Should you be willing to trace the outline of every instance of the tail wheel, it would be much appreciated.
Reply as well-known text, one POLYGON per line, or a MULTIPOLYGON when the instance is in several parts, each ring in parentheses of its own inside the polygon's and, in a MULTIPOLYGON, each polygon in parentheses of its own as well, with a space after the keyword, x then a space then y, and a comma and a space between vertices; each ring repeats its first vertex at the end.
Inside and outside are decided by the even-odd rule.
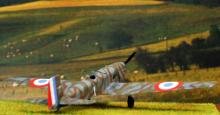
POLYGON ((128 108, 133 108, 134 106, 134 98, 132 96, 128 96, 127 102, 128 106, 128 108))

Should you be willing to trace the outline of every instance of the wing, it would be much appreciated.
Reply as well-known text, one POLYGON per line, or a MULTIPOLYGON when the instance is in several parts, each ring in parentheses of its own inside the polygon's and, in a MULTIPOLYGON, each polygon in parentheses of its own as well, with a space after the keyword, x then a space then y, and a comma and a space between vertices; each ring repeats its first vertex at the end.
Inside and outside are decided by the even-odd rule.
POLYGON ((119 95, 131 95, 139 93, 156 92, 164 92, 169 91, 178 90, 182 89, 187 90, 198 88, 210 88, 214 87, 217 83, 217 82, 212 81, 210 82, 175 82, 159 82, 155 83, 143 82, 125 83, 112 83, 105 89, 104 94, 105 95, 114 95, 112 96, 119 95))
POLYGON ((1 81, 1 85, 2 84, 6 87, 14 87, 25 86, 36 87, 41 88, 47 85, 48 85, 49 79, 34 78, 18 77, 13 77, 15 78, 10 78, 4 79, 1 81))
POLYGON ((21 86, 27 86, 28 85, 28 81, 32 78, 18 77, 14 77, 16 78, 11 78, 3 79, 1 82, 1 84, 5 86, 5 87, 9 86, 10 88, 10 86, 14 87, 21 86))

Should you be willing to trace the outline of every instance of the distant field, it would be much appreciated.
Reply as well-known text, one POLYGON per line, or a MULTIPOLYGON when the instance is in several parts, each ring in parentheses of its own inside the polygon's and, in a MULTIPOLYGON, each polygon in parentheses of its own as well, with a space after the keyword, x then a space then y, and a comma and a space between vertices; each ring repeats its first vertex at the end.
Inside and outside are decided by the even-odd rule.
MULTIPOLYGON (((195 37, 189 37, 189 35, 197 34, 208 31, 211 24, 219 24, 220 15, 219 8, 208 8, 200 6, 184 5, 168 3, 170 4, 150 5, 145 5, 117 6, 113 5, 109 6, 88 6, 57 8, 42 9, 7 12, 1 12, 0 15, 0 39, 1 37, 0 46, 0 65, 30 64, 56 63, 70 60, 84 56, 98 53, 100 48, 95 45, 97 43, 102 47, 104 51, 110 51, 119 49, 117 48, 107 48, 108 44, 112 41, 114 33, 111 32, 119 27, 130 34, 133 38, 133 43, 130 45, 122 47, 122 49, 141 45, 160 42, 159 37, 166 37, 170 39, 178 38, 182 36, 186 36, 184 40, 189 38, 190 40, 195 37)), ((155 44, 147 46, 150 50, 155 51, 163 49, 164 47, 163 43, 155 45, 155 44)), ((141 1, 145 3, 150 1, 141 1)), ((180 42, 176 42, 173 44, 177 44, 180 42)), ((126 54, 131 51, 129 49, 126 54)))
POLYGON ((117 59, 111 59, 107 61, 105 60, 87 61, 81 61, 72 63, 54 64, 48 64, 30 65, 12 66, 0 66, 0 78, 6 78, 20 76, 20 77, 24 76, 31 77, 43 77, 47 76, 48 77, 50 76, 59 74, 60 75, 65 75, 66 79, 75 80, 80 80, 80 78, 82 75, 91 74, 93 70, 94 71, 95 71, 100 68, 105 66, 105 64, 108 64, 113 63, 118 61, 122 61, 125 59, 120 59, 115 58, 117 59))
MULTIPOLYGON (((119 61, 123 61, 127 58, 125 57, 121 57, 123 58, 113 58, 100 60, 88 61, 81 61, 68 63, 58 64, 52 64, 32 65, 11 66, 0 66, 0 78, 16 77, 21 76, 33 77, 46 76, 50 75, 49 76, 58 74, 61 75, 61 74, 65 75, 66 79, 73 80, 79 80, 82 75, 89 74, 98 69, 105 66, 106 64, 110 64, 119 61)), ((141 70, 138 68, 135 62, 132 62, 128 64, 127 69, 128 67, 126 76, 132 81, 159 81, 164 80, 168 81, 170 80, 191 81, 205 81, 209 80, 214 81, 220 81, 219 74, 220 76, 220 68, 200 69, 194 69, 187 71, 185 76, 182 71, 173 72, 169 72, 169 74, 165 73, 150 74, 146 74, 141 70), (138 74, 134 74, 133 71, 137 69, 139 72, 138 74)))
MULTIPOLYGON (((219 115, 219 113, 213 104, 209 104, 181 103, 157 103, 139 102, 135 103, 135 108, 131 109, 128 109, 125 102, 111 102, 107 104, 98 104, 87 106, 71 106, 62 108, 60 113, 58 114, 67 115, 71 114, 78 115, 86 115, 84 114, 91 115, 113 115, 111 114, 117 115, 121 115, 122 113, 128 115, 144 115, 148 114, 159 115, 163 114, 174 115, 204 115, 219 115)), ((47 106, 45 105, 36 105, 22 102, 18 101, 0 101, 0 114, 8 115, 17 114, 15 115, 32 114, 38 114, 45 115, 43 114, 51 115, 55 115, 56 113, 51 112, 47 110, 47 106)))
MULTIPOLYGON (((65 62, 77 61, 90 60, 95 60, 102 59, 113 58, 123 56, 125 57, 131 54, 131 53, 136 51, 137 47, 131 47, 133 48, 128 48, 124 49, 116 50, 100 53, 95 54, 93 55, 85 56, 77 58, 75 58, 71 60, 66 60, 65 62)), ((176 38, 175 38, 168 40, 168 48, 177 46, 178 45, 182 42, 184 41, 190 44, 191 44, 191 41, 196 38, 207 38, 209 36, 209 32, 208 31, 204 32, 195 34, 188 35, 176 38)), ((165 51, 166 49, 166 41, 162 41, 162 42, 155 43, 144 45, 137 46, 145 49, 146 49, 151 52, 156 52, 165 51)))
POLYGON ((50 8, 68 7, 74 7, 91 6, 118 6, 135 5, 159 5, 165 3, 161 1, 151 0, 39 0, 41 1, 37 1, 29 3, 22 4, 20 5, 8 6, 0 8, 0 12, 16 11, 27 10, 39 9, 50 8))

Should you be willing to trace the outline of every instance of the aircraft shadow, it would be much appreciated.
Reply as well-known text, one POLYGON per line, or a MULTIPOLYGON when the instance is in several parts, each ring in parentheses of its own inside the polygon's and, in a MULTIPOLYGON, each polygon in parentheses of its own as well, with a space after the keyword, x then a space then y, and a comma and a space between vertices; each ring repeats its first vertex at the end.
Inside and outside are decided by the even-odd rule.
MULTIPOLYGON (((73 107, 77 107, 77 111, 78 111, 89 108, 104 109, 126 109, 130 110, 128 109, 137 110, 141 110, 156 111, 202 111, 204 110, 194 109, 189 109, 181 108, 183 109, 177 108, 161 108, 145 107, 135 107, 133 108, 123 107, 115 105, 109 105, 106 103, 95 103, 97 104, 87 105, 75 105, 67 107, 65 108, 64 106, 63 110, 67 111, 73 109, 75 108, 73 107)), ((62 109, 61 110, 62 112, 62 109)))
MULTIPOLYGON (((33 114, 40 114, 38 113, 45 114, 49 114, 56 113, 60 114, 71 113, 69 112, 73 113, 76 113, 83 110, 90 108, 91 110, 91 108, 100 109, 115 109, 113 110, 121 109, 125 109, 130 110, 130 108, 118 106, 110 105, 106 103, 95 103, 97 104, 87 105, 77 105, 65 106, 61 108, 59 112, 55 112, 41 111, 23 110, 22 112, 33 114)), ((181 112, 182 110, 182 112, 187 111, 194 111, 192 112, 198 111, 202 112, 204 110, 194 109, 189 109, 191 108, 187 109, 183 108, 182 109, 178 108, 161 108, 145 107, 135 107, 131 109, 134 110, 139 110, 156 111, 177 111, 181 112)))

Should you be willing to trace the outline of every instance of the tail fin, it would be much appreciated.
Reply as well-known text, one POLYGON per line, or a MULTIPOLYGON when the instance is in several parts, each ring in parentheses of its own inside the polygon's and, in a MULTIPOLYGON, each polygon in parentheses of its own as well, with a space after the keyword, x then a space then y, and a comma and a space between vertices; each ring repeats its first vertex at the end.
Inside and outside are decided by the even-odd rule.
POLYGON ((52 76, 49 80, 48 91, 48 107, 50 110, 54 110, 59 111, 60 107, 60 98, 58 92, 58 88, 60 84, 59 78, 55 76, 53 78, 52 76))
POLYGON ((60 98, 58 90, 60 85, 60 81, 59 77, 54 76, 49 79, 38 79, 34 78, 29 81, 29 86, 32 87, 39 88, 48 87, 48 107, 50 110, 54 110, 59 111, 60 105, 60 98))

